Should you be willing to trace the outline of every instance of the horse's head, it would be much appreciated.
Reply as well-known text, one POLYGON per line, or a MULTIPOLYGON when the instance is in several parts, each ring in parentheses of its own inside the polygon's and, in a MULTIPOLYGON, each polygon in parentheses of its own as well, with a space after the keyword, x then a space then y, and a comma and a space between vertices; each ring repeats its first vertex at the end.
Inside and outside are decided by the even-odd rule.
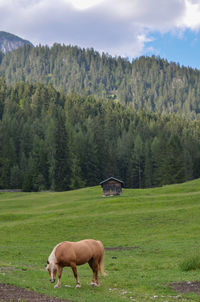
POLYGON ((50 278, 50 282, 53 283, 56 281, 57 267, 58 266, 54 263, 52 262, 51 264, 48 260, 47 263, 46 269, 49 273, 50 278))

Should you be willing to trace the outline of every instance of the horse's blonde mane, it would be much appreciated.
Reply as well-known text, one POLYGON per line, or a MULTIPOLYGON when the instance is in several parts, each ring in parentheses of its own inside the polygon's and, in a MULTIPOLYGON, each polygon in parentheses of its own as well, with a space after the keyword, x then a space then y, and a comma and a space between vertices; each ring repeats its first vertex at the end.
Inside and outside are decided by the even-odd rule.
POLYGON ((61 242, 55 246, 52 251, 48 259, 49 263, 54 263, 55 265, 56 259, 55 252, 58 246, 59 246, 65 242, 61 242))

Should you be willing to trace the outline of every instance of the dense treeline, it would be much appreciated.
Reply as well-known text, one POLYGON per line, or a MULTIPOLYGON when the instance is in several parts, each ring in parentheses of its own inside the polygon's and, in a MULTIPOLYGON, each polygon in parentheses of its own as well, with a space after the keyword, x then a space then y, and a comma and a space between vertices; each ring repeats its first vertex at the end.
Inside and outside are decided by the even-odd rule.
POLYGON ((158 113, 148 113, 144 111, 136 112, 135 108, 125 106, 117 102, 106 100, 99 100, 92 96, 81 96, 75 93, 67 94, 55 90, 52 85, 20 83, 13 87, 9 87, 1 78, 0 83, 0 188, 21 188, 26 191, 51 189, 57 191, 95 185, 110 175, 124 180, 127 187, 139 188, 157 186, 186 181, 200 176, 200 120, 189 121, 174 114, 166 116, 158 113))
POLYGON ((131 62, 120 57, 114 58, 104 53, 101 55, 92 49, 81 49, 76 47, 54 44, 51 48, 44 46, 31 47, 27 45, 5 55, 0 54, 0 76, 5 77, 7 84, 15 84, 21 81, 25 82, 29 81, 35 83, 40 82, 46 85, 51 83, 57 90, 69 93, 75 92, 82 95, 90 94, 99 98, 117 100, 124 104, 131 104, 137 110, 143 109, 154 112, 158 112, 166 114, 176 113, 189 119, 198 117, 200 110, 200 71, 180 66, 174 63, 169 63, 165 60, 158 57, 141 57, 131 62))

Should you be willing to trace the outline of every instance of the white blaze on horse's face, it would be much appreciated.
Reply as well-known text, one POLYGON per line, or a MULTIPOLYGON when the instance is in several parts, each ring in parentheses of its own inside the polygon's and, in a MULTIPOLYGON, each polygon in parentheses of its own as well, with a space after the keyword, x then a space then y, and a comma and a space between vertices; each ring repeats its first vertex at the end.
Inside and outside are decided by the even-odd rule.
POLYGON ((49 263, 49 261, 47 261, 47 266, 46 268, 49 273, 50 281, 52 283, 54 283, 56 280, 57 269, 57 265, 54 263, 49 263))

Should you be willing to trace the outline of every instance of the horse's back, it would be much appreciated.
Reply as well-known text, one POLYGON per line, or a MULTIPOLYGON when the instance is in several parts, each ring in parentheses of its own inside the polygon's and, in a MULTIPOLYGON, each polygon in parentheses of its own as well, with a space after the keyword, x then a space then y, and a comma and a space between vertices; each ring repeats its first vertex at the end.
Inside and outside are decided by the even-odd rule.
POLYGON ((70 263, 76 261, 76 255, 75 253, 72 245, 71 242, 67 241, 60 243, 57 247, 55 251, 55 255, 58 263, 59 263, 64 266, 65 265, 70 265, 70 263))
POLYGON ((92 239, 84 239, 86 240, 82 240, 76 243, 80 246, 87 246, 94 254, 99 253, 105 252, 104 251, 104 247, 101 241, 92 239))
POLYGON ((87 239, 83 240, 76 242, 73 243, 76 250, 80 251, 80 249, 83 253, 86 252, 90 253, 93 257, 94 256, 97 254, 102 253, 103 248, 103 244, 99 241, 92 239, 87 239))
POLYGON ((103 251, 104 251, 104 247, 103 243, 99 240, 97 240, 97 242, 103 251))
POLYGON ((59 245, 58 246, 55 253, 56 253, 56 257, 59 263, 60 263, 65 266, 65 265, 69 265, 73 262, 79 265, 83 264, 87 262, 92 258, 101 258, 104 252, 104 248, 102 243, 99 241, 92 239, 86 239, 77 242, 73 242, 67 241, 64 242, 59 245))

